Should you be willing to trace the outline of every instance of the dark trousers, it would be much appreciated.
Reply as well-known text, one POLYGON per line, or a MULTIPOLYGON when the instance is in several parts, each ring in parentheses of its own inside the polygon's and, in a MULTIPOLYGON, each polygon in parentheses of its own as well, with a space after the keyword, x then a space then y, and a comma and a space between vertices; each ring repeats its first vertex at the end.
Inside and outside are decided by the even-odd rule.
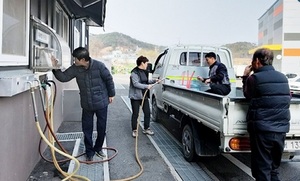
POLYGON ((210 87, 212 89, 207 90, 206 92, 217 94, 222 95, 228 95, 230 93, 231 89, 230 85, 220 84, 211 84, 210 87))
POLYGON ((82 128, 84 135, 84 142, 86 151, 86 155, 90 156, 94 156, 95 152, 95 151, 99 151, 102 150, 102 147, 104 140, 106 132, 107 114, 107 107, 105 107, 105 108, 93 111, 89 111, 84 109, 82 111, 82 128), (96 114, 97 120, 96 125, 97 133, 97 137, 94 147, 93 144, 92 136, 93 132, 93 120, 94 114, 96 114))
POLYGON ((286 133, 276 133, 272 132, 260 133, 255 133, 250 133, 251 155, 251 168, 253 177, 258 181, 279 181, 277 168, 279 168, 281 161, 281 159, 284 148, 286 133))
MULTIPOLYGON (((132 114, 131 121, 132 130, 136 130, 137 128, 137 121, 139 113, 141 102, 142 104, 142 100, 135 100, 131 99, 132 114)), ((150 124, 150 112, 149 99, 147 98, 145 98, 144 103, 142 108, 144 113, 144 129, 148 129, 150 124)))

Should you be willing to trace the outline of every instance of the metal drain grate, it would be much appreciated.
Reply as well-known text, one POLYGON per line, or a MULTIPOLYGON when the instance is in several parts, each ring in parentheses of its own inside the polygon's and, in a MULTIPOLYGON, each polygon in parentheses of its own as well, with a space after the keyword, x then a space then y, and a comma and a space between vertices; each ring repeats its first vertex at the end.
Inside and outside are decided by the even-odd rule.
MULTIPOLYGON (((92 181, 96 181, 101 180, 108 181, 109 179, 109 174, 108 174, 103 170, 108 170, 108 164, 107 162, 105 166, 104 163, 95 163, 93 164, 80 164, 80 167, 76 174, 87 177, 88 178, 92 181)), ((56 136, 59 141, 75 141, 74 149, 73 151, 73 155, 75 154, 84 152, 84 148, 83 137, 84 137, 83 132, 72 132, 68 133, 57 133, 56 136)), ((75 165, 74 161, 71 161, 69 167, 68 171, 69 173, 73 172, 74 166, 75 165)), ((93 140, 96 140, 97 134, 96 130, 93 133, 93 140)), ((78 158, 78 160, 83 161, 85 160, 85 156, 82 156, 78 158)), ((100 159, 95 156, 94 159, 95 161, 99 161, 100 159)), ((106 143, 103 144, 106 145, 106 143)))
MULTIPOLYGON (((70 132, 68 133, 57 133, 56 136, 59 141, 75 141, 77 139, 82 139, 83 137, 83 132, 70 132)), ((93 133, 93 140, 95 140, 97 136, 97 132, 95 130, 93 133)))

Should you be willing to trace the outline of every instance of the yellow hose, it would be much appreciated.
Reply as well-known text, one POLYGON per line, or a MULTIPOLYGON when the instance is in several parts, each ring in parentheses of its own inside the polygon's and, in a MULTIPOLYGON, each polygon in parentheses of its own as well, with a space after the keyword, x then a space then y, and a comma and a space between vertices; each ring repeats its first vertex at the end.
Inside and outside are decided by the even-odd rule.
MULTIPOLYGON (((52 156, 53 158, 53 162, 57 170, 65 177, 62 181, 71 180, 71 181, 75 178, 83 180, 90 181, 87 177, 76 175, 74 174, 79 170, 80 164, 80 162, 74 157, 56 148, 54 139, 50 131, 48 132, 49 140, 44 135, 39 123, 39 121, 37 121, 37 113, 35 113, 36 121, 36 126, 40 135, 47 145, 50 147, 52 156), (70 159, 75 161, 76 165, 76 167, 72 173, 68 173, 62 170, 59 165, 55 155, 55 151, 64 156, 70 159)), ((138 155, 138 135, 139 131, 140 115, 142 109, 140 109, 137 121, 137 128, 136 132, 137 134, 135 140, 135 158, 140 168, 140 170, 137 174, 127 178, 116 180, 112 180, 115 181, 127 181, 132 180, 137 178, 142 174, 144 169, 138 155)), ((46 100, 47 104, 46 115, 48 120, 50 120, 50 124, 51 128, 48 129, 53 129, 53 114, 54 94, 52 89, 51 98, 51 103, 49 107, 48 102, 48 100, 46 100)), ((149 89, 147 89, 144 94, 143 97, 142 102, 140 107, 143 107, 145 99, 146 96, 149 89)), ((34 97, 32 98, 34 106, 35 107, 36 106, 35 99, 34 97)), ((31 90, 31 95, 34 96, 33 88, 31 90)), ((153 86, 157 84, 156 82, 153 86)), ((33 110, 36 111, 36 109, 33 110)), ((44 96, 47 97, 49 96, 44 96)))
MULTIPOLYGON (((50 131, 48 132, 50 143, 52 143, 53 147, 51 147, 51 151, 53 159, 55 166, 66 178, 63 180, 67 180, 68 177, 70 180, 74 180, 71 177, 79 178, 80 179, 88 181, 91 181, 86 177, 78 175, 73 175, 77 172, 80 166, 80 162, 74 157, 70 155, 72 160, 79 164, 78 165, 77 169, 72 173, 75 173, 70 176, 69 178, 70 174, 68 173, 63 171, 60 167, 56 158, 55 151, 53 148, 55 143, 54 139, 50 131)), ((52 131, 54 127, 53 115, 54 109, 54 92, 52 88, 51 91, 51 97, 50 110, 47 115, 50 121, 50 124, 52 131)), ((47 102, 48 105, 48 100, 46 100, 47 102)), ((48 108, 50 107, 48 106, 47 106, 48 108)))
MULTIPOLYGON (((78 160, 72 156, 63 152, 52 145, 45 136, 42 131, 40 126, 39 122, 36 122, 36 126, 40 135, 47 145, 54 150, 60 154, 66 157, 75 161, 76 165, 76 167, 73 173, 70 174, 65 172, 64 171, 60 169, 60 167, 58 168, 65 177, 66 175, 66 178, 62 180, 64 181, 70 179, 71 177, 82 178, 86 178, 78 175, 76 175, 74 174, 78 171, 80 164, 78 160)), ((88 180, 90 179, 85 179, 88 180)))
MULTIPOLYGON (((135 140, 135 157, 138 164, 140 168, 140 172, 135 175, 124 179, 116 180, 111 180, 114 181, 127 181, 132 180, 137 178, 142 174, 144 169, 139 158, 138 153, 138 134, 140 119, 140 115, 142 114, 140 114, 142 109, 139 109, 139 112, 137 122, 137 130, 136 130, 137 132, 135 140)), ((142 108, 144 104, 145 98, 149 89, 147 89, 144 94, 143 97, 142 102, 140 106, 142 108)), ((164 77, 163 79, 161 79, 154 84, 153 84, 151 88, 165 79, 164 77)))
MULTIPOLYGON (((115 181, 127 181, 132 180, 137 178, 142 174, 144 169, 142 164, 139 158, 138 153, 138 135, 140 119, 141 111, 144 104, 145 98, 149 89, 147 89, 144 94, 143 97, 142 102, 140 106, 137 122, 137 126, 135 142, 135 157, 138 164, 140 168, 140 171, 135 175, 124 179, 116 180, 112 180, 115 181)), ((157 84, 155 82, 155 84, 153 86, 157 84)))
MULTIPOLYGON (((31 92, 33 104, 34 109, 36 126, 39 133, 41 137, 45 142, 51 149, 51 151, 54 162, 55 167, 59 170, 61 174, 65 176, 66 177, 62 180, 64 181, 69 180, 74 180, 74 178, 80 179, 83 180, 90 181, 89 179, 83 176, 77 175, 74 174, 79 170, 80 164, 80 162, 74 157, 70 155, 65 153, 54 146, 53 136, 49 133, 49 141, 46 137, 43 132, 41 128, 38 120, 37 117, 36 103, 34 95, 34 87, 31 87, 31 92), (59 165, 56 158, 55 153, 55 151, 64 156, 70 159, 75 161, 76 166, 73 172, 72 173, 68 173, 62 170, 59 165)), ((50 106, 50 111, 49 113, 47 109, 47 117, 49 117, 50 115, 51 121, 51 125, 53 128, 53 95, 52 93, 51 98, 52 103, 50 106)), ((47 106, 48 107, 49 109, 49 106, 47 106)))

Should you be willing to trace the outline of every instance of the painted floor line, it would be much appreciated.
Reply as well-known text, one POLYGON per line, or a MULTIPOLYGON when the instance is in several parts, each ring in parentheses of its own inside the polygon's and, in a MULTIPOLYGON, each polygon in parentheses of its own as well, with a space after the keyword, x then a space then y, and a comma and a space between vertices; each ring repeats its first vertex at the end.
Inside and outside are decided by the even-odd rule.
MULTIPOLYGON (((76 139, 72 155, 73 157, 79 154, 78 153, 78 152, 80 144, 81 139, 76 139)), ((72 173, 74 171, 75 165, 75 161, 73 160, 71 160, 69 166, 67 174, 68 173, 72 173)))
POLYGON ((247 166, 231 155, 229 154, 222 154, 222 156, 224 156, 226 158, 239 168, 247 174, 254 179, 252 176, 251 171, 251 169, 247 166))
MULTIPOLYGON (((109 165, 108 161, 104 161, 106 162, 103 162, 103 169, 104 173, 103 171, 104 176, 102 177, 104 177, 104 181, 110 181, 109 166, 109 165)), ((106 140, 106 136, 103 144, 103 147, 107 147, 106 140)), ((105 149, 103 149, 103 153, 106 155, 108 155, 107 152, 107 150, 105 149)))
MULTIPOLYGON (((163 153, 155 142, 151 137, 152 136, 147 135, 151 142, 159 153, 165 162, 168 166, 172 175, 173 175, 174 179, 176 179, 178 181, 182 181, 181 177, 178 174, 175 169, 172 165, 168 160, 166 156, 163 153)), ((128 102, 130 101, 126 101, 129 99, 124 96, 121 96, 121 97, 123 101, 126 105, 132 114, 132 112, 131 107, 128 102)), ((140 126, 143 127, 142 123, 140 121, 140 126)))
MULTIPOLYGON (((149 139, 154 146, 165 162, 168 166, 170 170, 170 171, 174 178, 175 179, 178 181, 182 181, 182 179, 178 172, 176 170, 168 159, 152 137, 152 136, 147 135, 149 139)), ((201 169, 205 170, 206 174, 211 178, 216 181, 218 181, 218 178, 214 175, 203 165, 202 165, 201 169)), ((122 96, 121 97, 123 101, 126 105, 130 111, 131 112, 132 112, 130 102, 128 97, 122 96)), ((161 128, 166 131, 164 132, 169 135, 169 136, 176 144, 180 145, 180 143, 163 127, 161 128)), ((140 124, 140 125, 143 129, 143 124, 141 119, 140 124)))

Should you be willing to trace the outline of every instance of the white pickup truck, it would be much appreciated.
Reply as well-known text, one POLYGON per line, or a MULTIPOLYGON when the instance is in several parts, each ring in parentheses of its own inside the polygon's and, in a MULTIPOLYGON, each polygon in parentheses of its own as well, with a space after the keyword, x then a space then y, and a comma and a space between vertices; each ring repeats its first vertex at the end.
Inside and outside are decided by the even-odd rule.
MULTIPOLYGON (((230 50, 222 47, 198 46, 191 46, 180 45, 168 48, 163 53, 159 55, 154 65, 152 72, 152 78, 157 78, 164 79, 163 83, 158 84, 151 89, 150 93, 150 97, 152 105, 152 121, 159 121, 163 116, 167 116, 166 121, 174 120, 179 123, 176 130, 181 136, 183 154, 186 160, 193 161, 196 156, 215 156, 221 153, 250 152, 250 147, 246 125, 246 114, 248 107, 248 103, 244 97, 241 87, 236 87, 236 79, 230 50), (222 96, 205 92, 210 87, 197 80, 197 76, 207 77, 209 69, 204 57, 207 53, 212 51, 217 54, 217 60, 225 64, 228 69, 232 92, 227 96, 222 96)), ((290 131, 287 135, 285 150, 292 158, 296 152, 300 150, 300 97, 293 97, 290 105, 291 117, 290 131)))

